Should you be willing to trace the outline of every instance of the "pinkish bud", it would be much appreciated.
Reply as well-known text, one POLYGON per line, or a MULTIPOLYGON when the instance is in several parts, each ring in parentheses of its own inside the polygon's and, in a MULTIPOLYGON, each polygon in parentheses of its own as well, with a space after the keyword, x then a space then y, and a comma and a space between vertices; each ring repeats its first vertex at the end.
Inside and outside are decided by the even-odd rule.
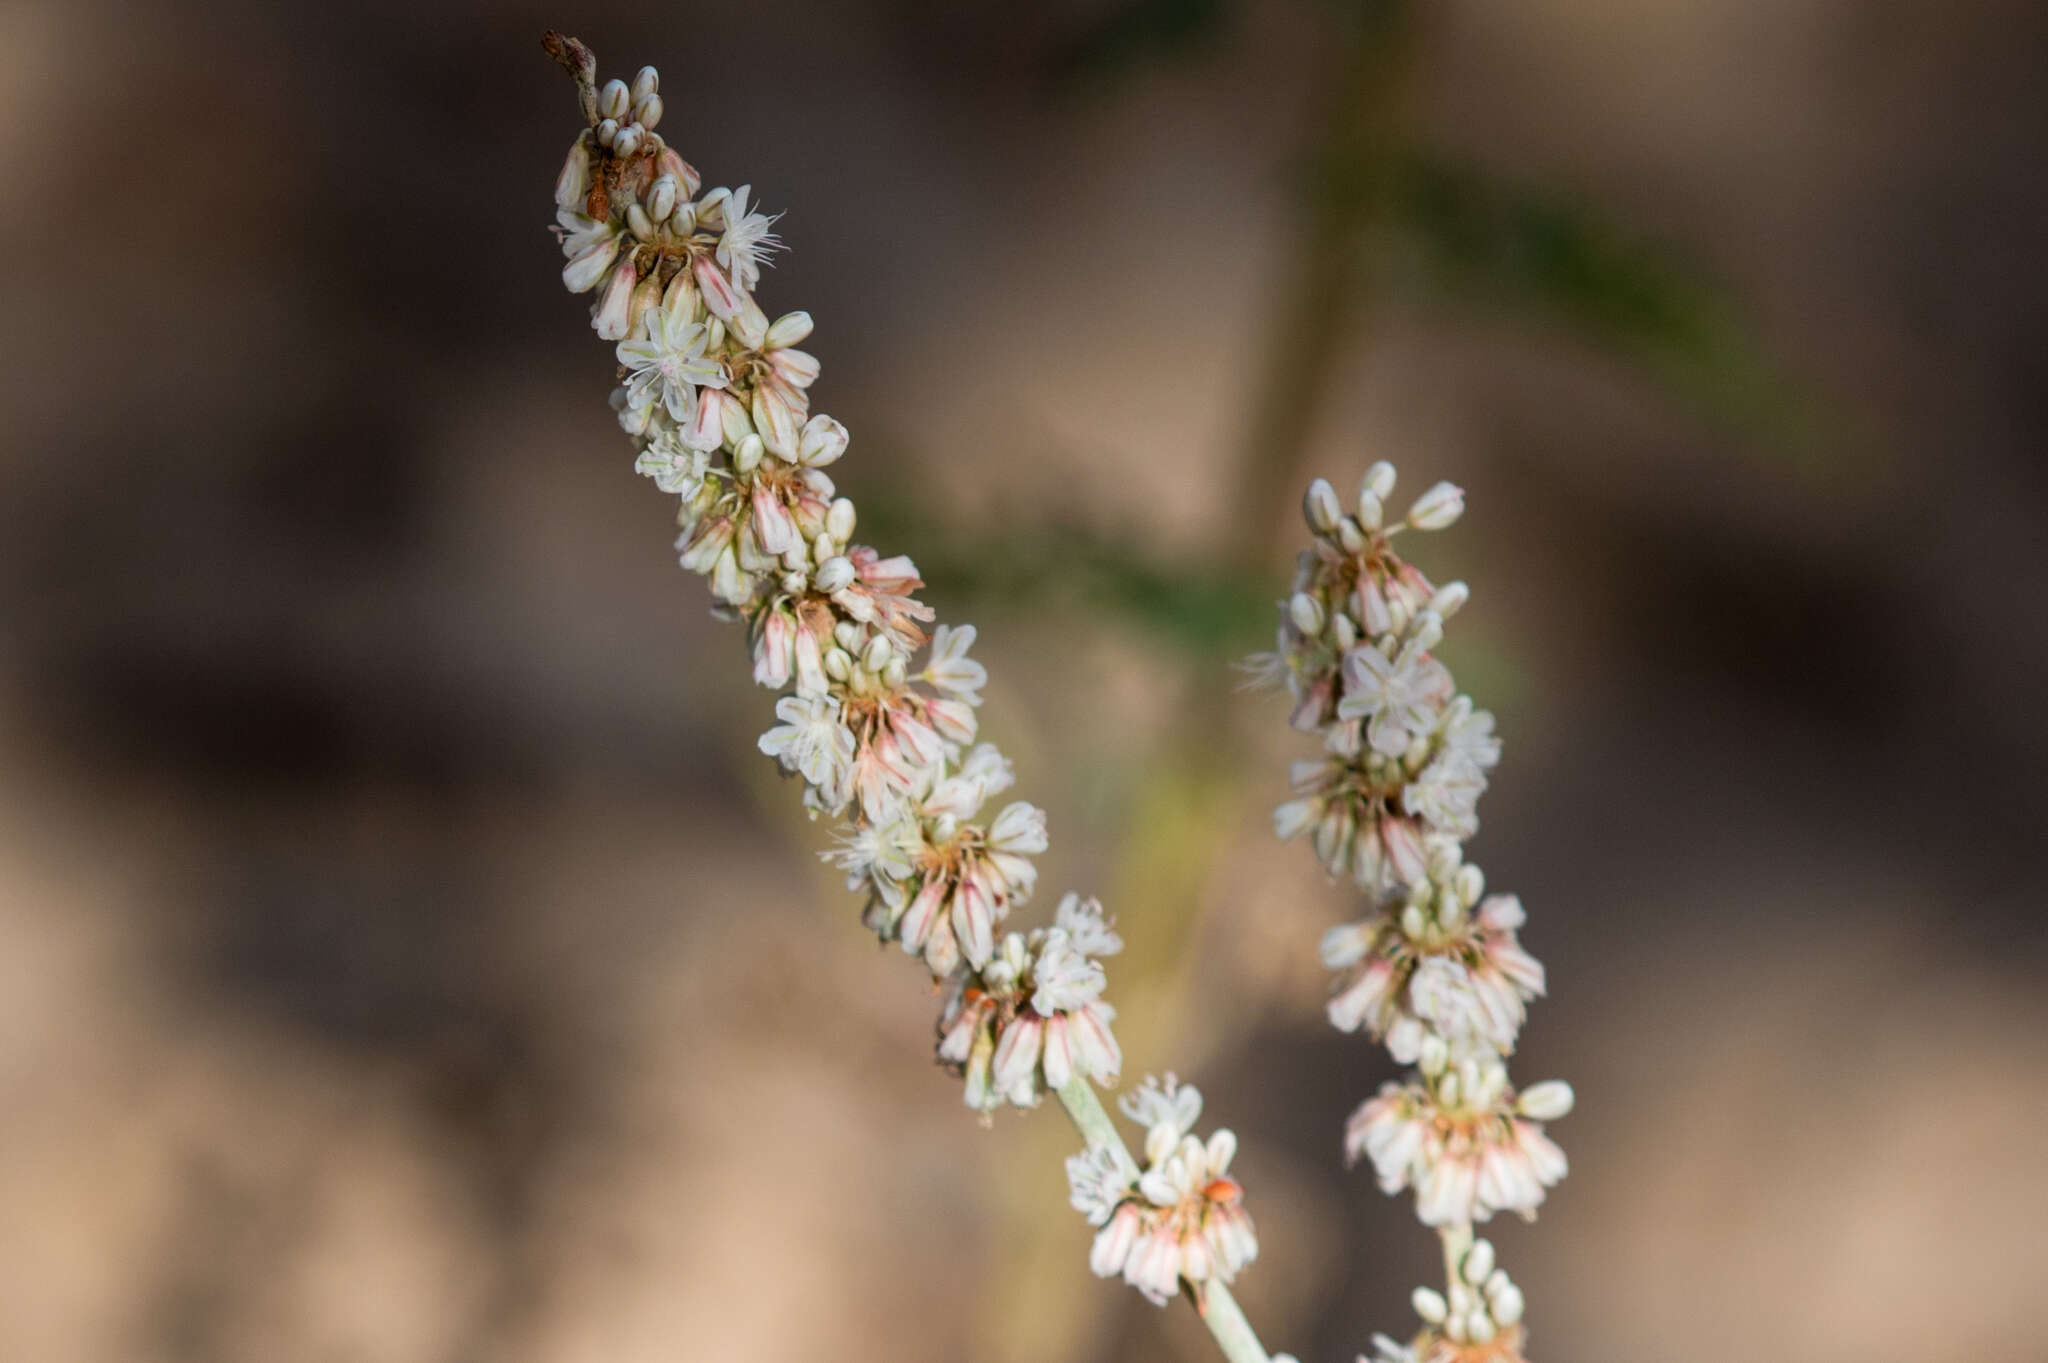
POLYGON ((598 303, 593 310, 593 329, 600 338, 611 341, 624 340, 630 333, 631 302, 638 279, 637 270, 633 259, 630 255, 617 264, 598 303))

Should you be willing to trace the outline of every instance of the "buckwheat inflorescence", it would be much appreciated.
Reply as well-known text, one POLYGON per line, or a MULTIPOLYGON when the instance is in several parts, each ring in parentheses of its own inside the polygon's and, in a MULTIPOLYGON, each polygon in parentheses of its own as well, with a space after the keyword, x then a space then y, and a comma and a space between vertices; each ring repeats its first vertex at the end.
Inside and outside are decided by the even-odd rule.
POLYGON ((806 312, 769 319, 753 295, 778 240, 747 187, 704 189, 700 175, 656 131, 664 112, 657 70, 598 84, 594 54, 577 41, 550 33, 546 48, 575 78, 586 125, 570 148, 554 191, 566 287, 594 295, 592 329, 614 345, 620 378, 610 402, 636 449, 636 469, 678 500, 680 565, 708 580, 717 616, 745 625, 755 682, 782 695, 758 747, 802 783, 807 811, 842 821, 830 859, 864 899, 865 926, 922 962, 943 994, 935 1058, 962 1079, 964 1103, 983 1114, 1057 1095, 1089 1147, 1069 1166, 1074 1205, 1100 1228, 1090 1260, 1099 1276, 1120 1276, 1161 1305, 1185 1290, 1233 1363, 1268 1363, 1226 1286, 1258 1249, 1239 1185, 1226 1175, 1237 1141, 1227 1130, 1200 1141, 1191 1132, 1201 1097, 1171 1080, 1141 1088, 1123 1107, 1148 1132, 1140 1169, 1090 1087, 1114 1085, 1123 1066, 1102 961, 1123 945, 1097 902, 1066 895, 1049 927, 1005 932, 1004 923, 1032 897, 1047 836, 1044 812, 1021 800, 991 807, 1015 780, 1009 759, 977 736, 984 667, 970 657, 974 627, 936 624, 913 563, 855 542, 856 512, 826 471, 849 448, 846 427, 810 406, 819 363, 799 346, 813 330, 806 312))
POLYGON ((1246 664, 1256 683, 1284 684, 1293 699, 1292 725, 1321 738, 1322 756, 1292 765, 1293 798, 1275 811, 1275 829, 1283 839, 1306 835, 1321 865, 1366 894, 1368 915, 1325 934, 1321 957, 1337 976, 1326 1012, 1336 1028, 1368 1033, 1412 1071, 1361 1105, 1347 1122, 1343 1144, 1349 1161, 1369 1160, 1385 1193, 1415 1190, 1417 1218, 1443 1238, 1446 1288, 1417 1288, 1412 1301, 1425 1326, 1407 1344, 1375 1336, 1376 1363, 1523 1363, 1523 1296, 1473 1227, 1506 1210, 1532 1220, 1548 1189, 1566 1174, 1566 1158, 1543 1128, 1572 1109, 1572 1089, 1555 1079, 1514 1091, 1506 1067, 1530 1001, 1545 992, 1544 970, 1517 940, 1526 915, 1516 896, 1488 893, 1480 868, 1464 859, 1462 843, 1477 832, 1476 804, 1501 753, 1491 716, 1462 694, 1433 651, 1468 591, 1462 582, 1436 587, 1392 548, 1399 533, 1443 529, 1463 513, 1462 491, 1442 482, 1420 495, 1399 524, 1385 523, 1396 471, 1382 462, 1367 472, 1354 512, 1347 513, 1327 481, 1313 482, 1303 504, 1313 543, 1299 557, 1292 595, 1280 605, 1277 647, 1246 664))

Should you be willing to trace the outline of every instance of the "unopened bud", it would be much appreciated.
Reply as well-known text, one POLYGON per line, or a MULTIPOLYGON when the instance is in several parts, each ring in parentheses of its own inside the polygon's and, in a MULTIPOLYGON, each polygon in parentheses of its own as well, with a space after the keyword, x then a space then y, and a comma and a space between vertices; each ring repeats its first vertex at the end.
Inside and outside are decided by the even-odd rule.
POLYGON ((820 593, 830 594, 843 590, 855 580, 856 572, 853 564, 845 556, 835 556, 822 563, 813 575, 813 584, 820 593))
POLYGON ((1432 609, 1426 608, 1416 616, 1410 634, 1410 646, 1420 651, 1428 651, 1441 642, 1443 633, 1443 621, 1441 616, 1432 609))
POLYGON ((654 94, 659 88, 659 73, 656 67, 648 65, 642 67, 633 80, 630 90, 631 97, 636 102, 654 94))
POLYGON ((622 159, 630 158, 638 151, 644 138, 644 130, 636 123, 629 123, 621 126, 614 138, 612 148, 616 156, 622 159))
POLYGON ((597 139, 600 144, 608 148, 613 146, 620 126, 618 119, 607 117, 598 124, 596 130, 597 139))
POLYGON ((811 561, 804 545, 800 542, 783 551, 779 557, 784 567, 792 571, 808 571, 811 561))
POLYGON ((799 433, 797 453, 798 461, 807 467, 820 468, 837 461, 844 454, 849 442, 849 435, 844 425, 830 416, 820 413, 809 418, 799 433))
POLYGON ((1400 920, 1403 934, 1412 940, 1420 940, 1425 934, 1428 926, 1426 917, 1420 907, 1414 904, 1409 904, 1403 909, 1400 920))
POLYGON ((1342 512, 1333 488, 1326 480, 1318 478, 1311 483, 1305 495, 1303 505, 1304 516, 1311 529, 1320 534, 1327 534, 1334 531, 1342 518, 1342 512))
POLYGON ((1417 1315, 1430 1324, 1442 1324, 1448 1315, 1448 1305, 1441 1294, 1426 1286, 1416 1288, 1411 1295, 1411 1303, 1417 1315))
POLYGON ((604 119, 623 120, 632 101, 628 86, 622 80, 612 79, 602 87, 598 100, 599 113, 604 119))
POLYGON ((1392 492, 1396 482, 1396 471, 1392 463, 1382 460, 1374 463, 1368 470, 1363 481, 1364 490, 1369 492, 1382 503, 1388 499, 1392 492))
POLYGON ((590 179, 591 157, 588 145, 580 137, 566 155, 562 169, 558 176, 555 194, 558 209, 580 211, 586 200, 590 179))
POLYGON ((1357 626, 1349 615, 1340 610, 1332 614, 1329 626, 1331 641, 1339 652, 1347 652, 1356 645, 1358 637, 1357 626))
POLYGON ((1325 624, 1324 609, 1320 601, 1304 592, 1297 592, 1289 600, 1287 609, 1291 622, 1300 633, 1310 638, 1320 635, 1325 624))
POLYGON ((835 680, 845 681, 851 674, 853 669, 853 658, 846 650, 835 647, 826 652, 823 665, 828 675, 835 680))
POLYGON ((1455 1072, 1447 1072, 1442 1075, 1437 1088, 1437 1096, 1442 1106, 1453 1109, 1458 1105, 1461 1091, 1459 1074, 1455 1072))
POLYGON ((894 656, 894 648, 887 635, 877 634, 869 643, 863 655, 863 662, 869 671, 879 673, 883 671, 894 656))
POLYGON ((848 542, 855 528, 856 514, 854 505, 849 499, 842 497, 834 500, 829 506, 826 519, 826 527, 829 534, 840 543, 848 542))
POLYGON ((1444 480, 1436 484, 1423 494, 1411 505, 1406 518, 1409 525, 1419 530, 1431 531, 1446 528, 1457 520, 1463 511, 1463 493, 1461 488, 1444 480))
POLYGON ((1366 531, 1377 531, 1382 528, 1384 520, 1384 508, 1380 499, 1368 488, 1361 490, 1358 503, 1357 520, 1366 531))
POLYGON ((1350 517, 1343 517, 1337 528, 1338 541, 1341 547, 1349 554, 1359 554, 1365 549, 1369 541, 1365 531, 1356 520, 1350 517))
POLYGON ((841 620, 834 628, 833 636, 837 644, 850 653, 859 651, 865 641, 865 631, 859 623, 851 620, 841 620))
POLYGON ((636 100, 631 111, 631 120, 650 132, 657 126, 664 112, 664 105, 659 95, 650 93, 643 98, 636 100))
POLYGON ((1440 587, 1430 600, 1429 608, 1444 619, 1451 618, 1469 599, 1470 589, 1463 581, 1455 581, 1440 587))
POLYGON ((573 293, 584 293, 595 287, 610 268, 617 255, 620 243, 616 236, 608 236, 584 249, 566 263, 563 270, 563 284, 573 293))
POLYGON ((765 447, 759 436, 750 432, 737 443, 732 456, 732 465, 735 471, 744 475, 752 472, 763 462, 765 447))
MULTIPOLYGON (((657 223, 667 221, 674 212, 680 193, 680 184, 673 175, 664 174, 656 179, 650 192, 647 204, 648 215, 657 223)), ((680 272, 677 278, 687 277, 687 272, 680 272)))
POLYGON ((655 221, 648 211, 635 201, 628 206, 626 220, 629 230, 639 239, 651 241, 656 237, 655 221))
POLYGON ((1455 888, 1447 887, 1438 894, 1436 916, 1446 929, 1454 930, 1460 926, 1464 920, 1466 907, 1455 888))
POLYGON ((1476 906, 1483 894, 1485 882, 1484 873, 1476 864, 1468 863, 1459 868, 1454 878, 1454 886, 1460 900, 1467 909, 1476 906))
POLYGON ((881 676, 885 686, 892 689, 899 689, 905 685, 907 680, 907 664, 902 655, 896 654, 891 660, 881 676))
POLYGON ((1420 1047, 1418 1066, 1422 1073, 1432 1078, 1442 1073, 1448 1064, 1449 1049, 1446 1040, 1439 1034, 1432 1032, 1426 1035, 1420 1047))
POLYGON ((1525 1301, 1522 1290, 1510 1283, 1491 1297, 1491 1317, 1503 1328, 1512 1327, 1521 1321, 1525 1311, 1525 1301))
POLYGON ((1518 1097, 1516 1105, 1517 1111, 1533 1120, 1546 1121, 1557 1120, 1569 1114, 1575 1104, 1575 1095, 1568 1082, 1560 1080, 1542 1081, 1523 1090, 1518 1097))
POLYGON ((1474 1310, 1466 1316, 1466 1332, 1472 1342, 1480 1344, 1488 1343, 1496 1337, 1496 1327, 1491 1318, 1482 1310, 1474 1310))
POLYGON ((821 565, 830 559, 841 554, 841 546, 837 539, 827 531, 823 531, 811 542, 809 556, 811 561, 821 565))
POLYGON ((1477 1284, 1483 1283, 1493 1271, 1496 1259, 1494 1248, 1487 1239, 1476 1239, 1466 1254, 1460 1268, 1461 1275, 1468 1283, 1477 1284))
POLYGON ((767 329, 764 344, 768 349, 778 349, 794 346, 800 343, 812 333, 814 326, 813 318, 805 311, 793 311, 780 317, 767 329))

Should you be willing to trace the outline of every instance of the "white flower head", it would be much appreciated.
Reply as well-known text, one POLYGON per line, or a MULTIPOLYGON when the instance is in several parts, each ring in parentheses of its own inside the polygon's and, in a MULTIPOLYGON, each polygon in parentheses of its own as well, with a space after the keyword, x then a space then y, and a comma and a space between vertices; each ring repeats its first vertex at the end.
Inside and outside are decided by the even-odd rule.
POLYGON ((761 265, 768 254, 783 244, 771 229, 779 214, 773 217, 749 209, 750 185, 742 185, 737 190, 713 192, 726 194, 721 204, 725 227, 716 250, 717 262, 729 272, 733 281, 740 289, 751 292, 758 284, 761 265))
POLYGON ((980 703, 980 690, 988 682, 985 666, 967 657, 967 653, 976 638, 976 629, 972 624, 955 627, 941 624, 934 631, 924 677, 933 687, 946 694, 975 705, 980 703))
POLYGON ((1091 1148, 1068 1158, 1065 1165, 1070 1189, 1070 1204, 1085 1217, 1091 1226, 1101 1227, 1107 1223, 1119 1204, 1131 1196, 1133 1188, 1114 1156, 1107 1150, 1091 1148))
POLYGON ((1367 718, 1367 741, 1375 751, 1394 758, 1403 754, 1416 737, 1431 732, 1450 683, 1449 672, 1411 642, 1390 659, 1371 643, 1352 649, 1343 659, 1344 696, 1336 705, 1340 719, 1367 718))
POLYGON ((778 701, 775 714, 784 722, 763 734, 757 743, 762 752, 778 759, 785 769, 797 772, 824 797, 843 806, 856 747, 855 737, 842 721, 840 704, 829 699, 786 696, 778 701))
POLYGON ((1191 1131, 1202 1110, 1202 1096, 1195 1086, 1181 1084, 1173 1073, 1169 1072, 1162 1078, 1147 1075, 1138 1089, 1121 1097, 1118 1105, 1126 1116, 1151 1132, 1163 1127, 1172 1129, 1174 1141, 1191 1131))
POLYGON ((1055 922, 1057 929, 1064 932, 1080 952, 1091 957, 1104 957, 1121 952, 1123 943, 1104 914, 1100 901, 1093 898, 1084 899, 1070 891, 1062 899, 1056 911, 1055 922))
POLYGON ((684 423, 692 419, 698 387, 723 388, 727 379, 722 365, 704 355, 711 336, 704 323, 687 320, 678 309, 650 308, 643 319, 644 337, 620 342, 616 348, 616 360, 630 371, 626 386, 633 404, 660 403, 674 422, 684 423))
POLYGON ((688 499, 694 498, 703 485, 709 466, 709 456, 706 451, 693 449, 684 443, 680 429, 670 424, 659 423, 635 462, 635 471, 651 478, 661 491, 688 499))

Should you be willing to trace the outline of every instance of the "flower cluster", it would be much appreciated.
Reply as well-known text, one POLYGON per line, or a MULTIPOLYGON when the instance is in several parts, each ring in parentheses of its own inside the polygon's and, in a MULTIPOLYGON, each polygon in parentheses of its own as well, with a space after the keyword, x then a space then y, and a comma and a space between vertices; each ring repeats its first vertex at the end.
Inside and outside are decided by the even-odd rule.
POLYGON ((1097 1230, 1090 1267, 1100 1277, 1120 1276, 1155 1303, 1164 1305, 1186 1280, 1200 1298, 1212 1282, 1229 1283, 1259 1252, 1254 1227, 1242 1204, 1242 1189, 1227 1173, 1238 1143, 1231 1130, 1218 1129, 1204 1142, 1191 1133, 1202 1107, 1200 1092, 1168 1074, 1163 1081, 1151 1077, 1119 1103, 1126 1116, 1145 1128, 1146 1169, 1131 1170, 1107 1152, 1089 1149, 1067 1161, 1071 1203, 1097 1230))
MULTIPOLYGON (((936 623, 913 562, 855 542, 857 514, 827 472, 850 444, 845 426, 811 406, 819 362, 800 347, 814 327, 803 311, 770 318, 753 297, 777 240, 748 187, 710 189, 657 131, 664 111, 657 70, 598 84, 595 58, 581 43, 550 33, 545 45, 575 78, 587 126, 570 148, 555 187, 556 228, 569 290, 593 295, 592 329, 614 347, 619 379, 610 403, 635 448, 635 469, 678 500, 678 561, 708 581, 717 616, 746 625, 755 682, 781 694, 758 747, 803 784, 806 809, 842 821, 829 859, 865 899, 864 924, 922 962, 942 991, 936 1059, 963 1079, 965 1104, 986 1115, 1006 1103, 1029 1108, 1055 1092, 1111 1169, 1131 1164, 1089 1085, 1113 1086, 1123 1066, 1101 961, 1123 945, 1096 901, 1066 895, 1050 927, 1005 932, 1005 919, 1032 897, 1047 836, 1044 812, 1024 801, 996 802, 1015 782, 1010 761, 977 734, 985 668, 971 657, 975 629, 936 623)), ((1228 1281, 1257 1251, 1236 1185, 1225 1176, 1235 1139, 1221 1131, 1205 1145, 1187 1134, 1201 1099, 1171 1082, 1143 1089, 1127 1110, 1151 1128, 1150 1168, 1115 1189, 1106 1184, 1095 1257, 1162 1302, 1185 1280, 1197 1286, 1228 1281)), ((1205 1318, 1233 1359, 1266 1358, 1226 1292, 1215 1291, 1205 1318)))
POLYGON ((1529 1218, 1566 1171, 1565 1155, 1543 1130, 1573 1105, 1570 1086, 1555 1080, 1514 1092, 1506 1069, 1530 1002, 1545 993, 1544 967, 1519 944, 1525 913, 1516 896, 1486 893, 1485 876, 1464 857, 1463 843, 1478 831, 1476 805, 1501 754, 1492 717, 1464 695, 1436 653, 1447 621, 1469 598, 1463 582, 1436 586, 1393 548, 1397 535, 1446 528, 1463 513, 1463 492, 1443 482, 1422 493, 1398 524, 1387 521, 1396 472, 1381 462, 1370 469, 1350 512, 1327 482, 1316 480, 1303 502, 1313 544, 1299 557, 1292 595, 1280 604, 1277 646, 1246 664, 1256 680, 1288 688, 1294 728, 1320 736, 1322 756, 1292 765, 1292 798, 1275 811, 1275 829, 1283 839, 1305 835, 1328 873, 1351 880, 1367 897, 1367 915, 1326 933, 1321 957, 1337 975, 1326 1012, 1338 1029, 1367 1032, 1412 1072, 1359 1107, 1346 1125, 1345 1148, 1349 1161, 1369 1160, 1385 1193, 1414 1189, 1418 1219, 1440 1231, 1453 1272, 1445 1293, 1422 1288, 1414 1298, 1426 1329, 1409 1345, 1378 1338, 1380 1363, 1520 1363, 1522 1299, 1471 1228, 1503 1211, 1529 1218))

